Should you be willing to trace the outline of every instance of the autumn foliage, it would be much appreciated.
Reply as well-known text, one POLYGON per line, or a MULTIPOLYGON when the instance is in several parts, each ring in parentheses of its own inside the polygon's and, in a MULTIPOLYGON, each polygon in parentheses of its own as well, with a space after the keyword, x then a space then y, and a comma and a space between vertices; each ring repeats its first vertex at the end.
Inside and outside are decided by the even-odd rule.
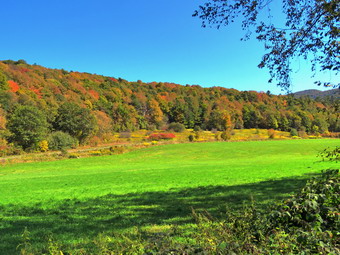
POLYGON ((153 140, 156 141, 164 139, 165 140, 170 140, 175 138, 176 136, 172 133, 154 133, 156 134, 151 134, 148 138, 149 140, 153 140))
POLYGON ((8 84, 11 92, 15 92, 14 93, 18 91, 20 87, 19 87, 18 83, 15 82, 11 80, 7 82, 9 83, 8 84))
MULTIPOLYGON (((56 131, 62 131, 70 134, 81 142, 85 143, 95 136, 104 140, 115 132, 137 131, 142 129, 151 130, 170 130, 167 132, 180 132, 185 129, 214 130, 230 133, 234 129, 268 129, 284 131, 296 130, 307 135, 331 132, 340 132, 340 118, 338 108, 339 102, 338 98, 321 98, 316 100, 304 97, 296 98, 292 96, 274 96, 270 92, 242 91, 220 87, 204 88, 197 85, 189 85, 183 86, 172 83, 155 82, 145 83, 141 81, 129 82, 121 78, 115 78, 93 74, 46 68, 38 65, 30 65, 23 61, 15 61, 8 60, 0 62, 0 129, 7 133, 7 123, 18 106, 35 106, 48 120, 49 134, 56 131), (71 103, 78 114, 68 114, 73 111, 62 111, 64 106, 71 103), (77 128, 82 125, 82 129, 77 128)), ((175 135, 168 133, 160 134, 156 133, 151 135, 149 139, 173 139, 175 135)), ((0 139, 7 139, 4 135, 0 135, 0 139)))

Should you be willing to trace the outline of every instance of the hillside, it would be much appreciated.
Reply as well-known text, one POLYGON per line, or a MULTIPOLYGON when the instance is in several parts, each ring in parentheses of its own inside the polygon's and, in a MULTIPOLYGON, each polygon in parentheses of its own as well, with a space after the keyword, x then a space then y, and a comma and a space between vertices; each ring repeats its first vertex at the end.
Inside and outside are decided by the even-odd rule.
POLYGON ((313 89, 309 90, 305 90, 293 93, 294 96, 298 98, 303 96, 307 96, 315 99, 316 98, 320 98, 331 97, 339 99, 340 97, 340 89, 332 89, 324 91, 313 89))
MULTIPOLYGON (((109 77, 93 74, 46 68, 38 65, 30 65, 22 60, 16 61, 0 61, 0 145, 3 150, 10 143, 15 147, 21 147, 25 149, 33 148, 43 141, 54 135, 53 141, 62 139, 70 144, 72 138, 81 143, 86 143, 90 137, 100 140, 109 140, 112 132, 132 131, 142 129, 165 129, 169 123, 179 123, 190 129, 216 130, 227 131, 233 129, 251 128, 274 129, 286 131, 294 129, 313 134, 317 134, 332 131, 336 132, 340 131, 340 123, 335 100, 327 100, 317 101, 307 98, 296 98, 289 96, 276 96, 269 93, 250 91, 241 91, 219 87, 205 88, 196 85, 192 86, 183 86, 171 83, 157 83, 130 82, 120 78, 109 77)), ((41 150, 47 149, 47 144, 39 144, 41 150)))

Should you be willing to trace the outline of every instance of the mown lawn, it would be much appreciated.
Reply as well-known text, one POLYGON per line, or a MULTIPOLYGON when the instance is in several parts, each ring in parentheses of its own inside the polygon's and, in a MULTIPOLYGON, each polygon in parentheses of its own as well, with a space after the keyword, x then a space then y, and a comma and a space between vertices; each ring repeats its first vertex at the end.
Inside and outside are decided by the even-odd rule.
POLYGON ((287 196, 301 187, 310 176, 327 168, 338 167, 336 163, 322 161, 315 155, 323 148, 339 145, 339 139, 322 139, 318 140, 299 140, 244 142, 228 142, 177 144, 152 147, 131 152, 126 154, 49 162, 31 163, 4 166, 0 170, 0 254, 17 254, 16 246, 23 241, 21 235, 26 227, 31 233, 31 242, 38 247, 51 235, 65 243, 91 243, 91 238, 103 232, 112 231, 124 231, 133 227, 151 227, 155 225, 178 224, 182 225, 192 223, 190 212, 192 207, 196 209, 205 209, 217 217, 222 217, 226 206, 235 210, 252 197, 259 203, 268 204, 287 196))

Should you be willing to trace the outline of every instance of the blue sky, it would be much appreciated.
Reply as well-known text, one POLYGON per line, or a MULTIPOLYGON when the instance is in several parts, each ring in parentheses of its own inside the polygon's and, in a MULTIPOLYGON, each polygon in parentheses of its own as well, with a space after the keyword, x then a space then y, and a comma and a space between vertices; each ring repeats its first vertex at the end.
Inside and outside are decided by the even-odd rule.
MULTIPOLYGON (((93 73, 122 78, 131 81, 141 80, 145 82, 172 82, 184 85, 188 84, 192 85, 197 84, 204 87, 219 86, 241 90, 271 91, 277 94, 282 91, 274 85, 267 83, 269 76, 265 69, 258 69, 257 66, 264 52, 263 45, 254 39, 246 42, 239 41, 244 34, 238 25, 221 29, 202 28, 200 20, 191 16, 198 5, 205 2, 200 0, 87 0, 63 0, 53 1, 29 0, 2 1, 2 13, 0 49, 0 59, 24 59, 31 64, 35 63, 46 67, 93 73)), ((305 60, 299 60, 295 63, 299 68, 299 72, 293 75, 293 91, 313 88, 324 89, 314 85, 305 60)), ((322 74, 321 77, 334 82, 339 81, 339 77, 333 77, 328 74, 322 74)))

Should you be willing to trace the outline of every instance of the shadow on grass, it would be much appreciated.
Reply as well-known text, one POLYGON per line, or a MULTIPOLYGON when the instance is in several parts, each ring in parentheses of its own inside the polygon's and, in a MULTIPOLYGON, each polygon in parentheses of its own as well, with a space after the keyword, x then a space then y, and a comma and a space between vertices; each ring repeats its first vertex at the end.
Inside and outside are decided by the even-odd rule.
POLYGON ((223 217, 223 212, 228 208, 234 210, 241 208, 243 204, 249 202, 252 196, 256 202, 263 206, 287 197, 289 193, 299 190, 311 176, 307 175, 301 177, 272 180, 249 184, 233 186, 212 186, 171 190, 164 192, 150 192, 119 195, 110 194, 100 197, 83 201, 75 199, 68 199, 59 203, 53 208, 45 209, 38 205, 33 205, 29 207, 21 207, 13 205, 0 208, 0 254, 17 254, 16 248, 22 241, 21 235, 26 227, 31 233, 31 243, 35 246, 46 242, 48 235, 51 234, 62 242, 91 238, 103 232, 124 230, 136 226, 142 226, 158 224, 181 224, 192 223, 191 208, 206 210, 216 217, 223 217))

